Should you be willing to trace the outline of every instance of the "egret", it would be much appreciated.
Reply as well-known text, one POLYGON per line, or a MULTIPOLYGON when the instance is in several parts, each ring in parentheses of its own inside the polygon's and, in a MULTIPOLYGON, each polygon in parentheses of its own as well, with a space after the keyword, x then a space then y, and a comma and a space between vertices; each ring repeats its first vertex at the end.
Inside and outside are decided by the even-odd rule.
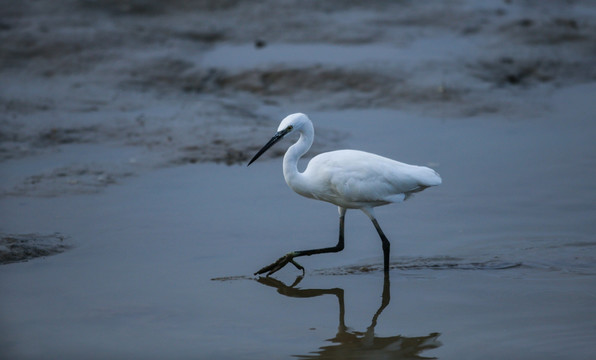
POLYGON ((312 158, 303 172, 299 172, 297 166, 298 161, 310 148, 314 139, 314 128, 312 122, 305 114, 296 113, 287 116, 281 122, 276 133, 255 155, 249 162, 247 166, 251 164, 276 143, 292 132, 298 132, 300 136, 297 142, 289 147, 283 158, 283 175, 288 186, 297 193, 305 197, 332 203, 338 207, 339 215, 339 239, 337 245, 330 247, 290 252, 271 264, 257 271, 255 275, 266 273, 271 275, 290 263, 303 272, 304 268, 294 260, 294 258, 316 254, 338 252, 344 249, 344 220, 347 209, 359 209, 369 217, 381 239, 384 259, 384 272, 389 273, 390 243, 381 228, 374 214, 374 207, 404 201, 413 194, 432 186, 440 185, 442 181, 438 173, 428 167, 411 165, 403 163, 374 154, 355 150, 340 150, 323 153, 312 158))

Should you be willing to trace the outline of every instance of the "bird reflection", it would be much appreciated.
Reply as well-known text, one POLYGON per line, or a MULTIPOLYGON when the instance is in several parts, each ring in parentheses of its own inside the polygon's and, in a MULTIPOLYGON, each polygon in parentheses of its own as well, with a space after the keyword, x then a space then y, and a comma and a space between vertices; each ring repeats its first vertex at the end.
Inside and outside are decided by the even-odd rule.
POLYGON ((426 336, 414 337, 407 337, 398 335, 385 337, 375 335, 374 331, 378 318, 390 301, 390 285, 389 274, 385 274, 382 293, 381 305, 373 316, 369 327, 363 332, 350 329, 345 324, 344 290, 340 288, 320 289, 301 289, 296 287, 302 279, 300 275, 293 284, 289 286, 278 280, 270 277, 262 277, 256 280, 262 284, 276 288, 279 293, 288 297, 303 298, 310 298, 325 295, 333 295, 337 297, 339 308, 339 322, 338 331, 335 337, 326 340, 333 344, 320 347, 318 351, 315 351, 308 355, 296 355, 297 359, 435 359, 421 356, 421 352, 442 346, 441 342, 437 340, 439 333, 432 333, 426 336))

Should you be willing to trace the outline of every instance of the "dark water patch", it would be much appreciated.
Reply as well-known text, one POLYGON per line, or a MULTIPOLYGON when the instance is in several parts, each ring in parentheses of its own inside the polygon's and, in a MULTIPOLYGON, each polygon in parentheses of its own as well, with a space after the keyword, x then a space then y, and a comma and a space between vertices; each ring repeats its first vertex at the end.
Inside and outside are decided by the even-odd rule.
POLYGON ((472 75, 483 81, 493 84, 500 87, 505 86, 529 86, 541 83, 548 83, 565 84, 581 82, 588 82, 596 79, 596 71, 592 65, 592 60, 583 61, 578 59, 574 61, 566 61, 561 59, 551 58, 519 58, 504 56, 497 59, 479 60, 475 63, 469 64, 468 68, 472 75))
MULTIPOLYGON (((170 160, 170 164, 176 165, 202 163, 208 162, 223 163, 227 165, 241 164, 247 162, 259 149, 258 145, 246 147, 246 144, 239 144, 231 139, 221 139, 217 138, 213 140, 200 145, 187 145, 180 148, 174 158, 170 160)), ((276 153, 277 157, 283 154, 276 153)))
POLYGON ((125 89, 132 89, 162 93, 180 91, 188 95, 220 94, 227 97, 231 94, 247 94, 260 101, 264 98, 275 103, 277 99, 305 102, 322 109, 341 109, 379 107, 400 109, 411 105, 448 103, 463 104, 470 94, 470 89, 459 84, 439 85, 420 84, 413 80, 408 80, 406 75, 398 70, 329 66, 320 65, 304 66, 276 66, 235 70, 216 68, 205 69, 196 67, 186 60, 161 59, 140 68, 130 69, 129 78, 119 85, 125 89))
POLYGON ((0 264, 6 264, 27 261, 34 258, 59 254, 73 247, 68 241, 67 237, 59 233, 47 235, 33 233, 31 234, 0 234, 0 264))
POLYGON ((79 0, 78 5, 82 8, 87 10, 100 11, 105 12, 111 15, 126 15, 149 16, 154 16, 162 14, 166 10, 166 5, 170 2, 165 2, 141 0, 122 0, 124 1, 116 0, 99 1, 93 0, 79 0))
POLYGON ((39 133, 34 141, 35 145, 43 147, 48 146, 52 146, 75 143, 84 143, 94 141, 97 137, 96 133, 100 130, 98 126, 81 126, 83 127, 61 128, 55 127, 43 130, 39 133))
POLYGON ((546 18, 542 17, 540 18, 523 18, 514 20, 501 26, 500 30, 511 37, 513 41, 524 42, 523 43, 553 46, 575 42, 594 41, 594 26, 582 20, 571 17, 558 17, 546 18))
MULTIPOLYGON (((33 154, 41 150, 54 149, 62 145, 77 144, 85 144, 98 142, 108 136, 106 129, 101 129, 98 125, 76 126, 66 126, 62 127, 58 126, 30 129, 14 121, 0 121, 2 128, 0 131, 0 161, 18 158, 33 154)), ((44 109, 39 108, 38 110, 45 111, 44 109)))
POLYGON ((114 53, 105 49, 117 49, 122 45, 124 37, 115 32, 107 31, 90 27, 86 28, 69 29, 67 36, 62 34, 64 24, 55 19, 47 20, 35 28, 15 28, 14 31, 0 32, 0 39, 3 45, 3 50, 0 54, 0 72, 7 73, 7 70, 18 70, 27 69, 29 76, 36 75, 38 79, 49 78, 59 75, 70 75, 83 73, 88 74, 99 64, 104 64, 114 59, 114 53))
POLYGON ((123 84, 129 84, 144 89, 177 86, 184 87, 184 84, 180 85, 180 82, 187 81, 193 81, 186 78, 190 75, 193 80, 203 84, 203 78, 207 75, 188 74, 189 69, 193 69, 193 64, 186 60, 168 57, 153 59, 133 67, 127 72, 130 79, 123 84))
POLYGON ((206 43, 210 44, 225 40, 226 36, 225 32, 221 31, 203 31, 189 30, 175 33, 174 35, 182 39, 200 43, 206 43))
POLYGON ((69 194, 90 194, 99 192, 109 185, 116 184, 119 180, 133 175, 133 171, 115 170, 105 166, 90 164, 92 165, 73 165, 57 168, 44 173, 28 176, 10 190, 5 191, 0 195, 7 196, 23 196, 46 197, 54 197, 69 194))
POLYGON ((223 88, 231 88, 250 92, 274 95, 287 95, 301 91, 330 92, 346 90, 361 92, 376 92, 392 86, 400 80, 384 74, 360 69, 356 70, 351 70, 339 68, 332 68, 308 67, 304 68, 285 68, 255 69, 233 74, 221 74, 216 83, 223 88))
MULTIPOLYGON (((19 115, 23 115, 47 111, 55 108, 56 102, 52 99, 44 98, 40 98, 33 100, 26 100, 22 98, 0 96, 0 107, 5 114, 19 115)), ((3 121, 2 126, 4 131, 6 129, 6 121, 3 121)))
POLYGON ((313 92, 317 93, 343 91, 370 93, 378 93, 391 89, 403 80, 396 76, 392 76, 381 72, 363 69, 345 69, 337 67, 310 66, 302 67, 284 67, 274 66, 263 69, 259 68, 240 71, 231 71, 213 68, 209 69, 196 69, 189 61, 172 59, 160 59, 130 70, 130 79, 122 84, 149 89, 176 89, 189 93, 204 93, 216 91, 239 91, 262 95, 283 96, 306 92, 313 92))
POLYGON ((121 16, 136 16, 140 17, 151 16, 159 16, 169 12, 190 11, 214 11, 230 9, 239 4, 239 0, 222 0, 216 1, 190 0, 171 0, 166 2, 147 0, 78 0, 77 2, 80 8, 90 11, 104 12, 110 15, 121 16))

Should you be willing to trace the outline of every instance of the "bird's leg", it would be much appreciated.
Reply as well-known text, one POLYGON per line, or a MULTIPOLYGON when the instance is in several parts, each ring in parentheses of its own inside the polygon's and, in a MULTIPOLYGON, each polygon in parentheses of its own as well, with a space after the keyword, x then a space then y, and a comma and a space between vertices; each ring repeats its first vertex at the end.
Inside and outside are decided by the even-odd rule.
POLYGON ((294 260, 292 259, 296 256, 295 253, 297 252, 291 252, 281 257, 273 263, 269 265, 262 268, 253 274, 255 275, 259 275, 267 272, 267 276, 271 275, 279 270, 289 263, 292 263, 297 269, 301 270, 304 276, 305 271, 303 267, 294 260))
POLYGON ((306 256, 310 256, 316 254, 335 252, 338 252, 344 249, 344 226, 345 210, 340 209, 339 239, 336 246, 318 249, 304 250, 291 252, 281 257, 273 263, 258 270, 254 275, 259 275, 267 272, 267 276, 269 276, 282 268, 289 263, 292 263, 293 265, 304 273, 305 272, 304 268, 294 260, 295 257, 306 256))
POLYGON ((377 218, 371 217, 371 220, 377 231, 381 239, 382 243, 383 252, 384 258, 384 272, 387 273, 389 272, 389 263, 390 247, 390 243, 389 241, 383 232, 376 219, 377 218))

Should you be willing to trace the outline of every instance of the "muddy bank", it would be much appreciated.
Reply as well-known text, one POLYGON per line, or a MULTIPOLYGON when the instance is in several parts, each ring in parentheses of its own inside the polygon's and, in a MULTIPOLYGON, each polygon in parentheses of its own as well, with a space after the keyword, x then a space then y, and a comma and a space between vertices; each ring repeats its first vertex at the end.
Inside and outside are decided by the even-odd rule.
POLYGON ((0 265, 25 261, 36 258, 54 255, 64 252, 72 247, 67 238, 63 235, 57 233, 52 235, 36 234, 0 234, 0 265))

